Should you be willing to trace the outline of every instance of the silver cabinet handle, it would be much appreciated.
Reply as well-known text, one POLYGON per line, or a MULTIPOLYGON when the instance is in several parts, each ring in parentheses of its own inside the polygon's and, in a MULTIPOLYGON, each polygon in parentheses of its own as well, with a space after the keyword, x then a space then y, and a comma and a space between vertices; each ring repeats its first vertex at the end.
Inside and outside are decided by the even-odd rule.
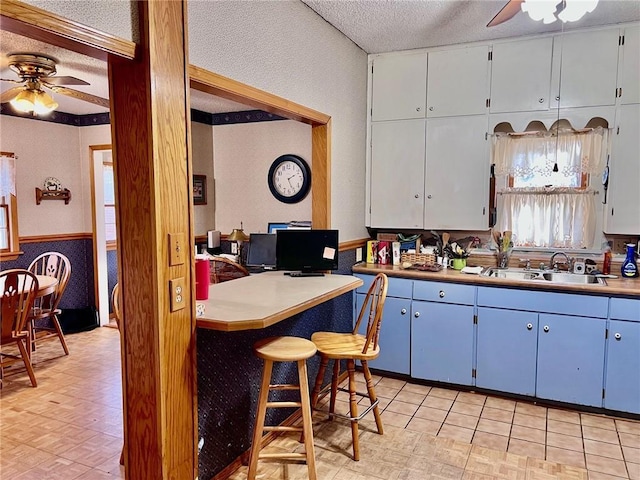
POLYGON ((622 337, 620 333, 615 333, 614 337, 617 341, 621 340, 622 337))
POLYGON ((561 100, 560 99, 560 96, 556 96, 555 99, 557 101, 561 100))
POLYGON ((441 290, 439 292, 439 296, 440 298, 444 298, 445 296, 445 292, 441 290))
POLYGON ((419 198, 419 194, 415 194, 414 196, 417 200, 419 198))
POLYGON ((545 325, 543 328, 544 332, 549 332, 550 328, 549 326, 545 325))
POLYGON ((539 103, 542 103, 540 104, 544 103, 544 98, 539 98, 539 103))
POLYGON ((403 315, 405 315, 407 312, 408 311, 404 308, 402 308, 400 313, 403 315))
POLYGON ((528 323, 526 326, 527 330, 532 330, 533 326, 531 323, 528 323))
POLYGON ((418 112, 422 111, 421 110, 421 107, 417 107, 416 110, 418 112))
POLYGON ((427 198, 430 199, 432 198, 432 195, 427 195, 427 198))
POLYGON ((416 318, 420 317, 420 312, 415 312, 414 315, 415 319, 416 318))
POLYGON ((432 105, 430 108, 429 106, 429 111, 433 111, 434 109, 434 108, 432 105))

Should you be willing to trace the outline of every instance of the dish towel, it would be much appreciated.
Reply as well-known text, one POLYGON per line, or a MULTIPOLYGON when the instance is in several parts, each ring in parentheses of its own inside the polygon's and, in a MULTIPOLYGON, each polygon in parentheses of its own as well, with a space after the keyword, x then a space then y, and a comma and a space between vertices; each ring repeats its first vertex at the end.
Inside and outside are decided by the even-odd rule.
POLYGON ((461 273, 472 274, 480 275, 483 270, 483 266, 478 266, 474 267, 467 266, 460 269, 461 273))

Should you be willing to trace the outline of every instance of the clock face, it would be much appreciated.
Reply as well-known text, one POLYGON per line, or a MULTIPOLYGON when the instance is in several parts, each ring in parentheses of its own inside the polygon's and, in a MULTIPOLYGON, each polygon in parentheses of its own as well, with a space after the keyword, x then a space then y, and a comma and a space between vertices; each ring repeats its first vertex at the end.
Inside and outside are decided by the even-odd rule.
POLYGON ((311 174, 310 169, 306 162, 300 157, 293 155, 282 155, 275 160, 270 167, 267 180, 271 192, 275 198, 284 203, 295 203, 300 201, 305 198, 309 191, 311 184, 311 174))

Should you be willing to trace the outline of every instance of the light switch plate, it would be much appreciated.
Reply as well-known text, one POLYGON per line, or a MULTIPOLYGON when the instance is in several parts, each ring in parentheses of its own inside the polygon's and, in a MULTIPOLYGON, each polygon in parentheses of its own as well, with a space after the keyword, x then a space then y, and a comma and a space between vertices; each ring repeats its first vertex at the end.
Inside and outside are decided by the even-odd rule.
POLYGON ((169 255, 169 266, 173 266, 182 265, 185 263, 186 247, 186 239, 184 233, 168 233, 169 255))
POLYGON ((356 249, 356 257, 355 261, 357 262, 361 262, 363 259, 363 248, 361 247, 356 249))
POLYGON ((170 298, 170 312, 174 312, 185 308, 186 304, 186 299, 185 280, 183 276, 178 278, 169 280, 170 298))

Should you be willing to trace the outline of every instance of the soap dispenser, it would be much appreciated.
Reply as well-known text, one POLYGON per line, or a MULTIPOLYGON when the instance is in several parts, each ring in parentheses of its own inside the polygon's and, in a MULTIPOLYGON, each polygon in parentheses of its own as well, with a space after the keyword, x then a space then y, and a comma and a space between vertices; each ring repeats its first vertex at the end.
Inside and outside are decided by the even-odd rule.
POLYGON ((631 243, 626 244, 626 257, 622 265, 621 269, 621 273, 623 278, 633 278, 639 275, 637 266, 636 261, 635 245, 631 243))

